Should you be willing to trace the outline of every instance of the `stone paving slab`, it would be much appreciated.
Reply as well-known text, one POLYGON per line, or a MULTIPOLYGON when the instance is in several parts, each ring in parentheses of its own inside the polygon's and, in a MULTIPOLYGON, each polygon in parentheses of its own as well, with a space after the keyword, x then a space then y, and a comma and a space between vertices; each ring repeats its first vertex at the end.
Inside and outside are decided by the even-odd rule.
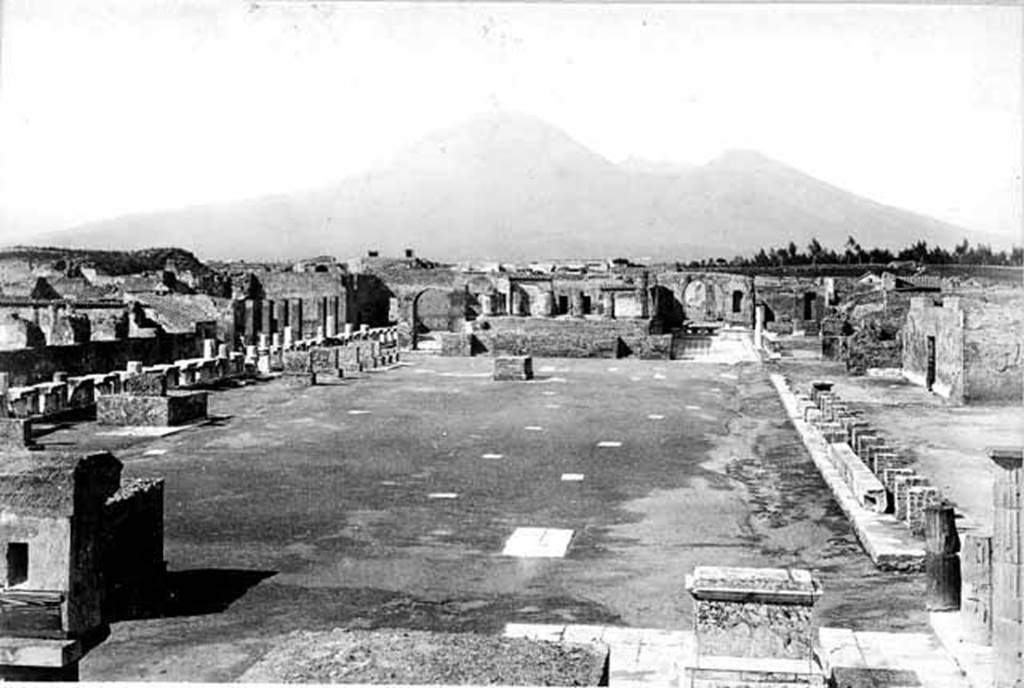
POLYGON ((851 489, 846 485, 841 473, 829 457, 827 445, 817 434, 811 425, 803 420, 795 396, 781 375, 771 374, 771 380, 782 401, 790 420, 800 435, 812 459, 842 510, 846 515, 864 549, 878 568, 884 570, 921 570, 925 554, 923 541, 914 537, 906 527, 891 515, 876 513, 861 506, 851 489))
POLYGON ((929 614, 929 620, 932 628, 945 650, 954 660, 960 669, 966 676, 969 685, 973 688, 988 688, 993 685, 993 674, 994 652, 993 647, 965 641, 959 610, 950 612, 933 612, 929 614))

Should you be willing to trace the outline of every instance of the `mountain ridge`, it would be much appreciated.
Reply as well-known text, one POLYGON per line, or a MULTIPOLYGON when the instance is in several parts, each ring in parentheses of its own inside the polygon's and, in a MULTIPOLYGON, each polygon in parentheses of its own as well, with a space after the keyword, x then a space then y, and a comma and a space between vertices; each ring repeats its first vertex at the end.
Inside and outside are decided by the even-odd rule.
POLYGON ((209 259, 298 257, 315 254, 358 255, 370 248, 396 254, 407 246, 438 260, 493 259, 535 259, 597 255, 683 259, 753 254, 757 249, 794 241, 803 247, 814 236, 824 245, 838 247, 852 234, 864 246, 902 247, 918 240, 950 245, 979 233, 861 197, 752 150, 730 149, 702 166, 629 160, 616 164, 587 148, 564 131, 529 115, 491 114, 437 131, 402 149, 390 162, 321 188, 158 212, 133 214, 81 225, 40 238, 49 242, 66 242, 91 248, 138 248, 155 239, 163 245, 179 245, 209 259))

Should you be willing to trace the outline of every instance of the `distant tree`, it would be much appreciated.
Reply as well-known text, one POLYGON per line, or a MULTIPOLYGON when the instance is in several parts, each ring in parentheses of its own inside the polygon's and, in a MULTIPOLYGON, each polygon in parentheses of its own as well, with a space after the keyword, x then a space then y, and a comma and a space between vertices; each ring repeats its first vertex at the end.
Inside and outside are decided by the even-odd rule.
POLYGON ((822 261, 825 254, 825 250, 817 239, 813 237, 808 246, 808 254, 810 263, 815 265, 822 261))

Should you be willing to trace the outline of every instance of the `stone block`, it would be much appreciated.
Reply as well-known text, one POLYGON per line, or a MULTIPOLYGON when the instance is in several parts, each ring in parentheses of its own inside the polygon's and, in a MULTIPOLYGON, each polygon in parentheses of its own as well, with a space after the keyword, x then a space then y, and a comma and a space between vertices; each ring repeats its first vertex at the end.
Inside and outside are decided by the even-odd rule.
POLYGON ((978 533, 965 533, 960 554, 962 579, 961 596, 961 618, 965 636, 968 641, 983 645, 992 645, 992 538, 990 534, 978 533))
POLYGON ((440 333, 440 355, 448 357, 468 357, 472 355, 472 335, 468 333, 447 333, 440 333))
POLYGON ((308 373, 312 373, 311 358, 310 353, 305 351, 284 351, 283 362, 284 372, 293 374, 308 373))
POLYGON ((177 361, 175 364, 178 370, 178 383, 179 387, 190 387, 199 383, 199 372, 198 363, 194 361, 177 361))
POLYGON ((905 519, 906 524, 913 534, 923 536, 925 528, 925 509, 929 504, 937 503, 940 499, 939 490, 933 486, 927 485, 922 485, 907 488, 907 507, 905 519))
POLYGON ((877 513, 885 513, 887 506, 886 490, 883 485, 858 456, 854 453, 846 442, 830 444, 828 449, 830 458, 836 466, 848 486, 861 506, 877 513))
POLYGON ((69 407, 74 408, 84 408, 92 406, 95 402, 96 393, 94 379, 85 375, 84 377, 74 377, 69 379, 69 407))
POLYGON ((207 393, 200 391, 194 392, 178 392, 164 396, 135 396, 123 394, 101 396, 97 402, 97 421, 104 425, 133 426, 174 426, 205 418, 207 414, 207 393))
POLYGON ((309 351, 309 356, 310 366, 313 373, 338 376, 342 374, 341 367, 339 361, 339 347, 315 347, 309 351))
POLYGON ((142 372, 138 374, 131 375, 123 380, 122 387, 122 394, 129 396, 142 396, 146 397, 157 396, 157 397, 167 395, 167 381, 165 375, 155 372, 142 372))
POLYGON ((0 418, 0 452, 18 451, 31 448, 35 446, 32 439, 31 420, 20 418, 0 418))
POLYGON ((906 521, 908 510, 908 495, 910 488, 925 485, 929 482, 927 479, 914 473, 909 475, 895 475, 893 482, 893 506, 894 514, 899 521, 906 521))
POLYGON ((15 388, 13 387, 8 389, 8 405, 11 415, 16 418, 27 418, 38 413, 38 402, 39 391, 34 387, 27 387, 15 388))
POLYGON ((285 370, 281 376, 281 380, 285 385, 295 387, 306 387, 316 385, 316 374, 306 371, 291 371, 285 370))
POLYGON ((200 362, 198 367, 199 377, 199 382, 203 384, 212 384, 217 382, 220 378, 221 371, 218 359, 205 359, 200 362))
POLYGON ((494 359, 492 380, 498 381, 521 380, 529 380, 533 379, 533 374, 532 357, 528 356, 499 356, 494 359))

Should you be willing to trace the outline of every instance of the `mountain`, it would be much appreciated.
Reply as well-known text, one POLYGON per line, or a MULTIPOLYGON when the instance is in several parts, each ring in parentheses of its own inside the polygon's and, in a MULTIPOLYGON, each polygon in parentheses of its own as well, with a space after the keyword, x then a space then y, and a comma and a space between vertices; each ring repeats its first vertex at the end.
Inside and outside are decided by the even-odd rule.
POLYGON ((429 136, 400 152, 390 163, 322 189, 163 212, 125 216, 76 227, 40 238, 48 243, 101 248, 135 248, 154 244, 181 246, 207 258, 284 258, 329 253, 349 257, 373 248, 392 255, 409 246, 424 256, 440 260, 604 256, 649 256, 684 259, 754 253, 761 246, 776 246, 792 241, 803 247, 815 236, 823 245, 839 248, 851 234, 864 246, 903 247, 919 239, 948 246, 974 234, 968 230, 854 195, 752 151, 730 151, 700 167, 629 159, 619 166, 584 147, 562 131, 528 115, 498 114, 483 116, 429 136))

